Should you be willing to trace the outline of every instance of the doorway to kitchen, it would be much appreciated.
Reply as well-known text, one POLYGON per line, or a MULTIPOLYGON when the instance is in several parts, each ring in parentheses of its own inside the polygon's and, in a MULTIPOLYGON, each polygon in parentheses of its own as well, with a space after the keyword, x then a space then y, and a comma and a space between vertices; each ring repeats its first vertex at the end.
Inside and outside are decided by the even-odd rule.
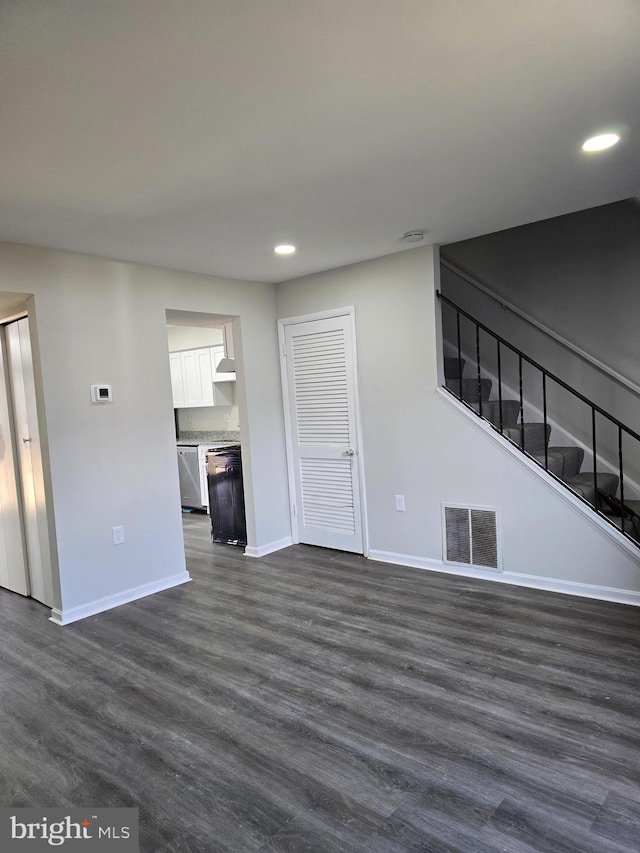
POLYGON ((354 308, 278 320, 279 329, 287 453, 289 471, 293 541, 358 553, 366 553, 363 482, 357 376, 356 338, 354 308))
POLYGON ((243 485, 239 411, 236 390, 237 375, 233 337, 233 317, 196 312, 167 310, 167 332, 176 436, 181 512, 209 514, 213 541, 243 546, 247 544, 243 485))

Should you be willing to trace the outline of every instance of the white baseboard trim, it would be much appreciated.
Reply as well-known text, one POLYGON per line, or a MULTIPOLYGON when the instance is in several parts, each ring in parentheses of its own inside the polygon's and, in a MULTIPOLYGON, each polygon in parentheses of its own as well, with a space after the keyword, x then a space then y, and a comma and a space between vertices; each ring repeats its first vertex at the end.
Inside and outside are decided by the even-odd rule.
POLYGON ((63 609, 53 608, 50 620, 58 625, 63 626, 147 596, 191 581, 191 576, 186 572, 139 586, 71 608, 63 609))
POLYGON ((368 555, 371 560, 443 573, 480 580, 484 580, 559 593, 631 605, 640 607, 640 591, 619 589, 583 583, 560 580, 538 576, 511 572, 499 572, 464 566, 447 564, 439 560, 423 558, 397 553, 375 550, 371 550, 368 555))
POLYGON ((246 546, 245 551, 245 556, 255 558, 262 557, 287 547, 293 544, 292 537, 288 536, 280 540, 275 541, 262 546, 246 546))

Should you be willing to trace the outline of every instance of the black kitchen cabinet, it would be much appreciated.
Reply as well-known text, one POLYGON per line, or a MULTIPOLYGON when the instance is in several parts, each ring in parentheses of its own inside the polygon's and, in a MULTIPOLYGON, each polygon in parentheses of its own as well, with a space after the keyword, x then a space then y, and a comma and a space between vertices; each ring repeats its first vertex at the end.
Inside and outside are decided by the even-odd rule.
POLYGON ((241 447, 232 447, 207 453, 207 476, 212 536, 214 542, 243 546, 247 545, 245 510, 242 471, 241 447))

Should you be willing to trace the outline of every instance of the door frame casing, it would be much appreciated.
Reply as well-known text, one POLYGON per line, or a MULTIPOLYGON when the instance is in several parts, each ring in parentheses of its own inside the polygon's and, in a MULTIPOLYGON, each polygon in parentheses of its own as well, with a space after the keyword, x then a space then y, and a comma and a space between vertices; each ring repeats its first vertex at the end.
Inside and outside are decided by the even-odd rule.
POLYGON ((358 470, 360 508, 360 520, 362 535, 363 556, 367 557, 369 553, 369 544, 364 463, 362 445, 361 411, 359 392, 359 375, 355 313, 355 306, 349 306, 337 309, 332 309, 296 316, 278 319, 278 332, 280 367, 283 399, 283 411, 289 494, 289 502, 292 543, 296 544, 300 543, 298 521, 296 511, 297 499, 293 454, 292 412, 289 391, 288 374, 285 342, 286 326, 340 317, 349 318, 353 343, 354 396, 356 443, 356 462, 358 470))

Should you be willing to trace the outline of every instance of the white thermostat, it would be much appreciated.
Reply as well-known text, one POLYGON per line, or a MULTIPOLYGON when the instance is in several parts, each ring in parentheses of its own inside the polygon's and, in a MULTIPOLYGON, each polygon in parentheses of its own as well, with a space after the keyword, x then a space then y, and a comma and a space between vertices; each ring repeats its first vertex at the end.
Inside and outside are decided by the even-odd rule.
POLYGON ((112 390, 111 385, 91 385, 91 400, 97 403, 112 402, 112 390))

